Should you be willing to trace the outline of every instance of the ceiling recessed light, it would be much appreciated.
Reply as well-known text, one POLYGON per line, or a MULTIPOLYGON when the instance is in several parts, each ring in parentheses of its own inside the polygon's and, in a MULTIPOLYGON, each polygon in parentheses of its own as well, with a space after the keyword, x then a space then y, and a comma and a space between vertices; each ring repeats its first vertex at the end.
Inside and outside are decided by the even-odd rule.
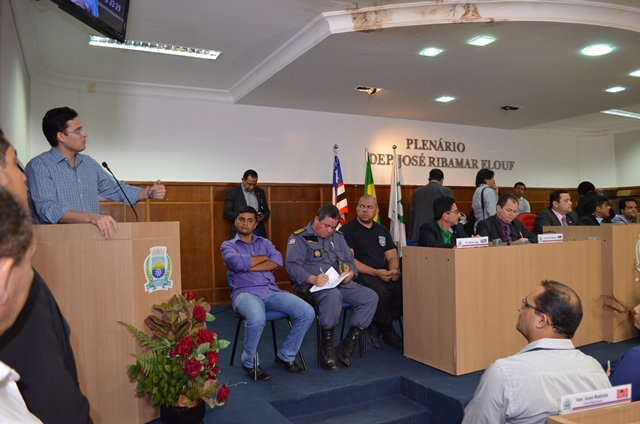
POLYGON ((434 57, 441 53, 444 50, 438 48, 430 47, 431 48, 426 48, 419 52, 419 55, 424 56, 430 57, 434 57))
POLYGON ((613 46, 602 44, 598 44, 600 45, 594 45, 586 47, 585 48, 581 50, 581 53, 588 56, 599 56, 604 55, 609 53, 613 50, 613 46))
POLYGON ((637 70, 632 72, 628 75, 636 77, 640 77, 640 70, 637 70))
POLYGON ((359 86, 353 89, 356 91, 366 93, 370 95, 378 93, 378 92, 382 91, 382 88, 370 87, 363 86, 359 86))
POLYGON ((604 90, 611 93, 615 93, 620 92, 626 90, 626 88, 625 87, 617 86, 616 87, 612 87, 608 89, 604 90))
POLYGON ((640 119, 640 113, 631 112, 617 109, 608 109, 610 110, 605 110, 600 112, 602 113, 620 116, 637 119, 640 119))
POLYGON ((468 42, 469 45, 480 46, 484 46, 489 44, 495 41, 495 39, 490 37, 481 36, 475 38, 468 42))
POLYGON ((449 102, 455 99, 455 97, 447 96, 442 96, 436 99, 435 100, 439 102, 449 102))
POLYGON ((106 37, 94 36, 90 36, 89 45, 98 46, 149 52, 182 56, 213 60, 217 59, 221 52, 213 50, 186 47, 157 43, 141 41, 127 40, 124 44, 117 41, 106 37))

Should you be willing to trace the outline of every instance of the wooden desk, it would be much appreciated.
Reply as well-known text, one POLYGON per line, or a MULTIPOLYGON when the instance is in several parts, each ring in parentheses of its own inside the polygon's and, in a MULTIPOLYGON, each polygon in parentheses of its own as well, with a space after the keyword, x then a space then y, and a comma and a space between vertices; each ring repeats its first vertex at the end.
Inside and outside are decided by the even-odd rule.
MULTIPOLYGON (((640 283, 636 281, 640 274, 636 269, 636 245, 640 237, 640 224, 621 225, 617 224, 606 224, 601 226, 573 226, 563 227, 561 231, 564 235, 564 241, 586 240, 597 237, 602 246, 602 268, 603 292, 612 294, 632 308, 640 302, 640 283)), ((604 340, 613 343, 637 337, 637 331, 632 324, 625 320, 623 315, 606 310, 603 317, 604 323, 604 340)), ((542 230, 560 232, 557 227, 546 227, 542 230)))
POLYGON ((536 244, 466 249, 442 249, 422 247, 403 247, 404 353, 407 357, 455 375, 459 375, 484 369, 496 359, 512 355, 526 345, 526 340, 515 328, 519 314, 517 310, 525 296, 544 279, 557 280, 572 287, 582 299, 584 316, 573 342, 578 346, 603 340, 602 309, 597 303, 602 291, 602 243, 591 241, 580 241, 570 243, 536 244))
POLYGON ((125 367, 135 361, 129 354, 141 351, 139 343, 124 327, 117 325, 115 321, 123 321, 145 330, 144 319, 153 312, 152 305, 168 301, 173 295, 181 292, 180 240, 179 222, 156 223, 118 223, 118 232, 111 241, 103 239, 95 226, 88 224, 34 225, 38 249, 32 263, 50 288, 71 328, 71 342, 75 356, 81 390, 90 401, 91 417, 95 423, 136 423, 147 422, 159 416, 158 408, 153 407, 149 396, 136 396, 134 383, 130 382, 125 367), (165 246, 172 262, 173 289, 145 293, 145 260, 154 246, 165 246))
POLYGON ((640 402, 633 402, 628 404, 590 411, 586 411, 572 414, 552 416, 547 419, 547 424, 636 424, 640 423, 640 402))

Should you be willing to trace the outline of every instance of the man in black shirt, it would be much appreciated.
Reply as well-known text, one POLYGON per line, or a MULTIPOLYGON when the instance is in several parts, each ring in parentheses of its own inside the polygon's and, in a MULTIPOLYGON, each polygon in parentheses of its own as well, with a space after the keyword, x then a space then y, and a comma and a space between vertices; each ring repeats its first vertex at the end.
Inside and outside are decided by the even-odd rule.
POLYGON ((388 345, 402 350, 403 344, 402 337, 396 333, 392 325, 393 319, 398 319, 402 314, 402 284, 399 267, 399 261, 396 246, 389 231, 381 225, 373 221, 378 212, 377 200, 373 196, 365 195, 360 198, 356 211, 357 217, 341 228, 346 242, 354 254, 356 268, 358 272, 357 282, 375 291, 379 298, 377 309, 372 322, 368 330, 370 343, 375 347, 380 347, 380 336, 388 345))

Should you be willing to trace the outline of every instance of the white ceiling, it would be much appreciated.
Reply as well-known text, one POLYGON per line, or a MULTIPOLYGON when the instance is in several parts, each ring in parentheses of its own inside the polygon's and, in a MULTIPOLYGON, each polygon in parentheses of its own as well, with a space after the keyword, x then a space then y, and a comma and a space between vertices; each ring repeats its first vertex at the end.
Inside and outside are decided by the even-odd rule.
POLYGON ((172 95, 209 99, 222 102, 396 118, 508 129, 528 129, 586 134, 607 134, 640 130, 639 120, 599 114, 600 110, 616 108, 640 112, 640 79, 627 75, 640 67, 640 0, 599 2, 594 0, 538 1, 516 0, 483 0, 473 3, 440 0, 423 2, 314 0, 131 0, 126 38, 223 51, 217 61, 211 61, 88 46, 88 35, 96 33, 60 10, 48 0, 11 0, 29 73, 40 80, 99 90, 164 90, 172 95), (597 58, 581 56, 580 49, 594 43, 609 43, 615 48, 611 54, 597 58), (486 47, 471 47, 465 42, 478 35, 494 36, 497 41, 486 47), (445 51, 434 59, 417 56, 417 52, 432 45, 445 51), (359 85, 382 87, 383 91, 372 96, 352 90, 359 85), (446 104, 433 101, 441 95, 453 95, 457 100, 446 104), (612 95, 603 90, 618 84, 628 89, 612 95), (521 106, 521 110, 506 112, 499 109, 503 105, 521 106))

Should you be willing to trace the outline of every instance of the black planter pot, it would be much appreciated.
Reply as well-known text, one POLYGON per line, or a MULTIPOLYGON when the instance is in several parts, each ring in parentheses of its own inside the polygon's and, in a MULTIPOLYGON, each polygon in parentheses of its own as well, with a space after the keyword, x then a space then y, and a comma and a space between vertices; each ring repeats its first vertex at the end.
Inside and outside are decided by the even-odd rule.
POLYGON ((160 416, 164 424, 202 424, 206 411, 204 402, 199 402, 196 406, 191 408, 177 407, 178 406, 170 407, 160 406, 160 416))

